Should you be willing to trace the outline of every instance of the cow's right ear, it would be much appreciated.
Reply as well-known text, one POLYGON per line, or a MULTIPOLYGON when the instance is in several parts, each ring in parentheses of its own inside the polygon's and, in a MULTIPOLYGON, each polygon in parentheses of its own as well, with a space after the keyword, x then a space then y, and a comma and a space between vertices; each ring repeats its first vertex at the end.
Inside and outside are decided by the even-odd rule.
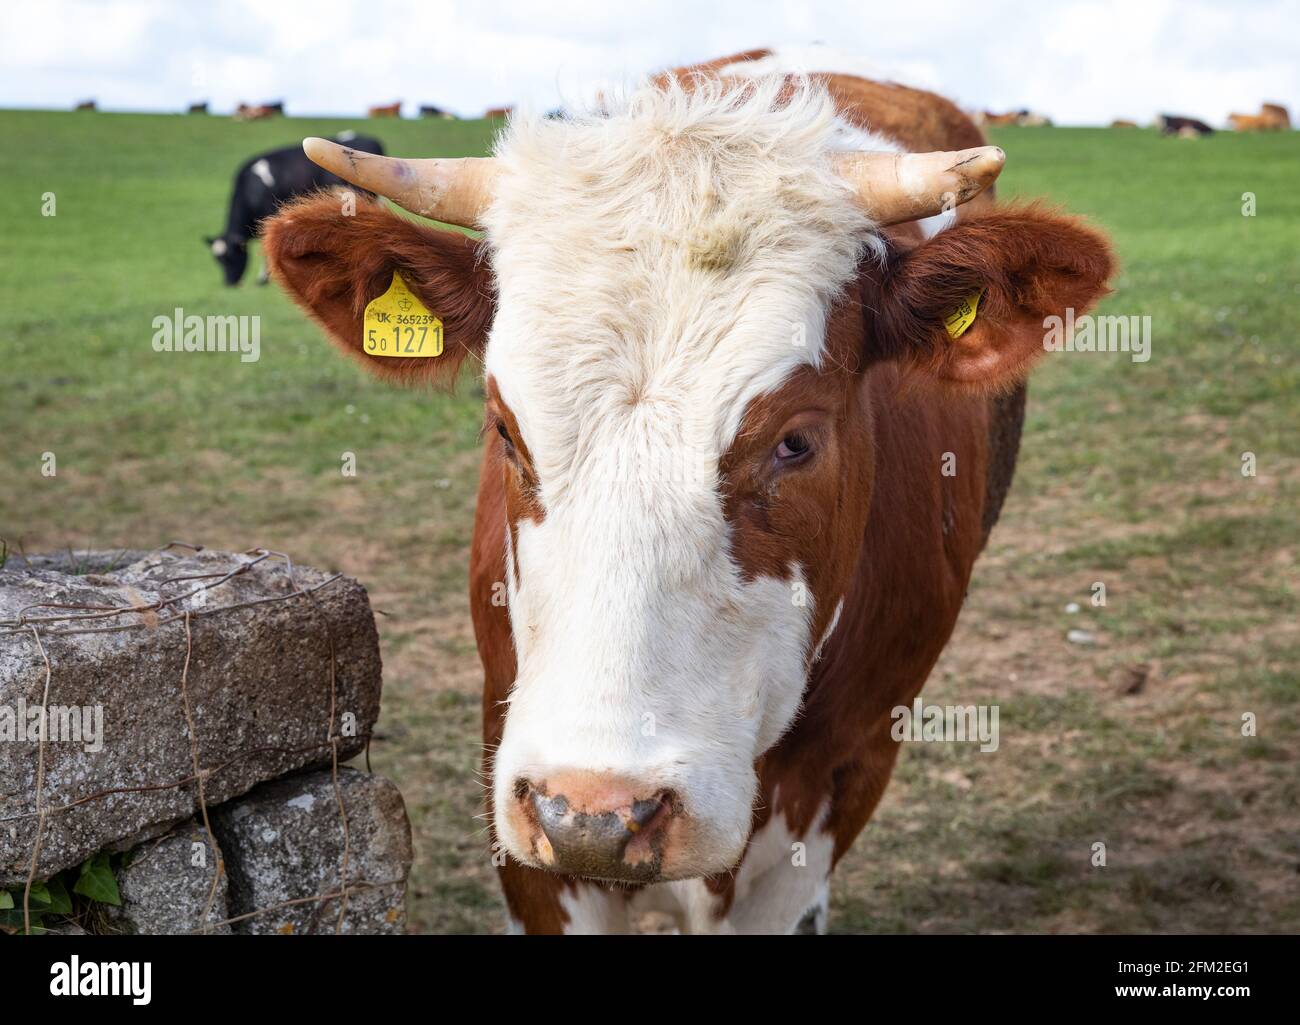
POLYGON ((382 378, 409 384, 450 383, 467 355, 481 356, 493 313, 492 279, 479 243, 461 233, 428 228, 391 213, 381 204, 357 199, 354 211, 334 194, 317 194, 287 205, 263 224, 263 248, 272 277, 321 325, 330 340, 382 378), (363 316, 367 304, 388 290, 395 270, 434 316, 440 317, 444 328, 444 354, 431 358, 397 358, 372 356, 364 350, 363 316))

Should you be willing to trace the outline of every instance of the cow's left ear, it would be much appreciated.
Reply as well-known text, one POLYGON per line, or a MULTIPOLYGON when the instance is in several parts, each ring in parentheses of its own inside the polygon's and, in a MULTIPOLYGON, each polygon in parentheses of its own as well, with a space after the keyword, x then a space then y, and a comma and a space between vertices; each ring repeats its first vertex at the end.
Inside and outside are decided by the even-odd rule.
POLYGON ((1045 319, 1071 308, 1080 316, 1104 294, 1115 263, 1105 236, 1079 221, 1033 205, 996 209, 955 225, 909 251, 891 253, 883 272, 875 271, 863 286, 868 319, 868 362, 892 359, 964 390, 999 391, 1019 382, 1044 350, 1045 319), (974 320, 969 317, 971 303, 975 303, 974 320))

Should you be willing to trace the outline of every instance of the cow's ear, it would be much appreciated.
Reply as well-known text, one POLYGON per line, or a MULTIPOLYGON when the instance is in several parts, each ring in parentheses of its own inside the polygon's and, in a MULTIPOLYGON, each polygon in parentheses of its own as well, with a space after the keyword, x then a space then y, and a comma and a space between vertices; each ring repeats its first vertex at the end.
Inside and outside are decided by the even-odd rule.
POLYGON ((378 203, 358 199, 345 205, 338 196, 326 193, 307 197, 286 206, 263 224, 263 246, 272 277, 316 320, 335 344, 381 377, 403 383, 451 383, 466 355, 481 355, 493 312, 491 275, 477 242, 461 233, 431 229, 395 215, 378 203), (363 322, 366 305, 389 289, 395 272, 444 326, 444 354, 431 358, 400 358, 373 356, 365 351, 363 322))
POLYGON ((997 209, 955 225, 906 252, 892 252, 883 271, 873 271, 863 290, 868 319, 868 361, 892 359, 964 390, 1001 391, 1019 382, 1044 350, 1047 316, 1063 316, 1068 307, 1080 316, 1104 294, 1115 264, 1107 238, 1079 221, 1032 205, 997 209), (973 321, 967 304, 975 304, 973 321))

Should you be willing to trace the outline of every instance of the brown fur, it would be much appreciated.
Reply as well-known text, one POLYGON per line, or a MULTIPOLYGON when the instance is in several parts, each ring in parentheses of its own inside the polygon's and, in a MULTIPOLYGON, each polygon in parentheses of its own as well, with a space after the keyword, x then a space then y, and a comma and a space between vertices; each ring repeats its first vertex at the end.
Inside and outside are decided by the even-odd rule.
POLYGON ((889 137, 910 151, 957 150, 985 145, 985 140, 981 132, 957 106, 945 98, 933 93, 890 82, 879 82, 845 75, 828 74, 813 76, 824 82, 845 117, 857 124, 889 137))

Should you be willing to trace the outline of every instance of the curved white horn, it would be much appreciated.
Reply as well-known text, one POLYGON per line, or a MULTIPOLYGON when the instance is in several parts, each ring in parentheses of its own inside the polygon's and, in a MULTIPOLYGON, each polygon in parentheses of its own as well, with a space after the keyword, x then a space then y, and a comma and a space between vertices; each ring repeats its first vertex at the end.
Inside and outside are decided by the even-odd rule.
POLYGON ((464 227, 478 227, 479 217, 490 201, 498 167, 493 158, 397 159, 359 151, 314 136, 303 141, 304 152, 313 162, 353 184, 386 197, 417 214, 464 227))
POLYGON ((1005 162, 1005 153, 997 146, 985 146, 958 151, 939 151, 910 154, 866 152, 837 154, 834 159, 835 172, 853 186, 860 206, 880 225, 890 225, 932 216, 971 200, 996 179, 1005 162))

